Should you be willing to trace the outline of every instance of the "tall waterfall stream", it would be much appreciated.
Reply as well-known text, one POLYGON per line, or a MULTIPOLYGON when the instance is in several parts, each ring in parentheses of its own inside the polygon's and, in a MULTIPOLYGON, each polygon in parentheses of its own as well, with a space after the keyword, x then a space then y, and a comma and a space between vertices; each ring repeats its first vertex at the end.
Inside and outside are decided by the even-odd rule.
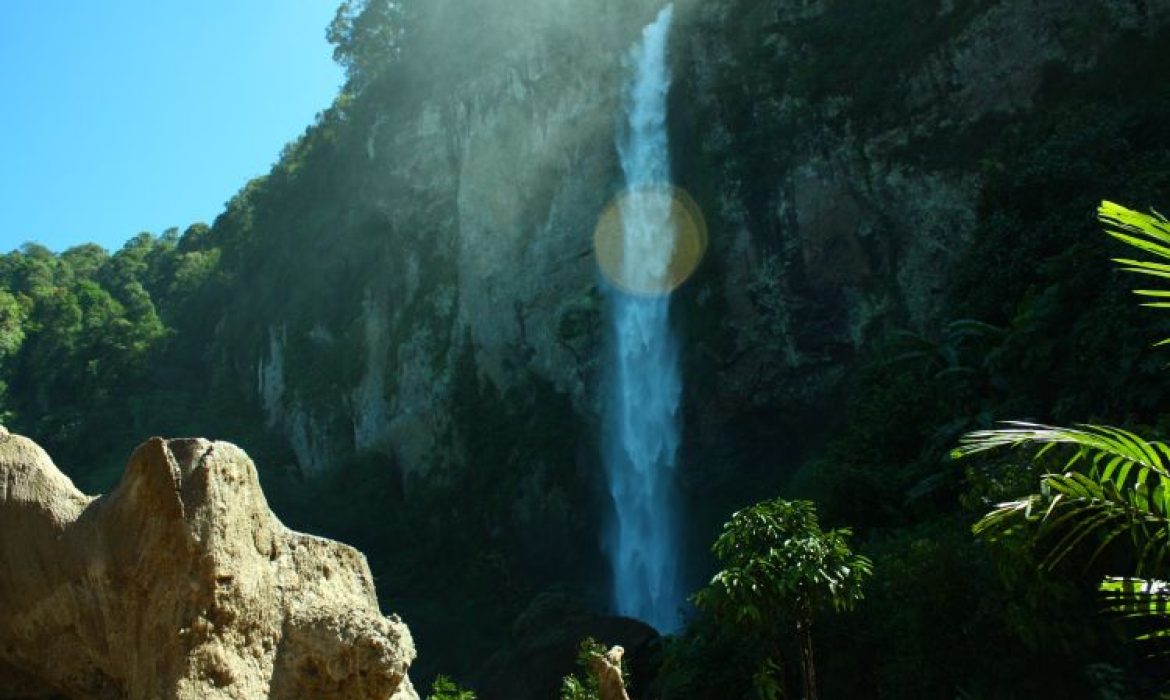
POLYGON ((633 72, 626 96, 626 126, 617 143, 627 190, 621 205, 621 277, 633 291, 660 288, 660 293, 643 293, 615 289, 611 297, 615 366, 607 409, 606 459, 610 490, 616 513, 609 545, 613 568, 615 603, 619 613, 644 620, 664 633, 677 629, 682 593, 678 582, 677 499, 675 495, 675 464, 679 443, 678 417, 681 388, 678 344, 669 321, 669 287, 660 283, 668 277, 674 251, 672 200, 669 195, 670 161, 666 129, 667 101, 670 79, 666 58, 667 41, 674 11, 670 4, 643 30, 641 39, 631 50, 629 63, 633 72))

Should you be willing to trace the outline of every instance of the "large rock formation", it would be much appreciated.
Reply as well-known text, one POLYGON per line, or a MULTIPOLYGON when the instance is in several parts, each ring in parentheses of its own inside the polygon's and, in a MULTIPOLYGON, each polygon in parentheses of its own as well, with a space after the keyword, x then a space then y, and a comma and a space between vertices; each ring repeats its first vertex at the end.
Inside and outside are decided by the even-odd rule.
POLYGON ((80 493, 37 444, 0 428, 0 698, 68 698, 72 700, 320 699, 418 700, 406 672, 416 653, 408 629, 396 616, 384 617, 378 610, 372 578, 363 554, 343 544, 287 530, 268 509, 252 461, 235 445, 198 439, 150 439, 133 453, 120 485, 110 494, 96 498, 80 493))

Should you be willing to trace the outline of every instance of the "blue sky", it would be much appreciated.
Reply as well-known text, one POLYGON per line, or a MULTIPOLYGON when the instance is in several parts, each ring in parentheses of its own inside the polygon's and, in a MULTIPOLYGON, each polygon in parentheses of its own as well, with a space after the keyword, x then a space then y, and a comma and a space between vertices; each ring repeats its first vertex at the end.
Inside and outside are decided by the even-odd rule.
POLYGON ((250 179, 267 172, 284 145, 302 133, 318 112, 328 107, 344 78, 323 35, 339 0, 0 0, 0 254, 33 240, 57 251, 91 241, 113 251, 142 230, 154 233, 200 221, 211 223, 229 198, 250 179))

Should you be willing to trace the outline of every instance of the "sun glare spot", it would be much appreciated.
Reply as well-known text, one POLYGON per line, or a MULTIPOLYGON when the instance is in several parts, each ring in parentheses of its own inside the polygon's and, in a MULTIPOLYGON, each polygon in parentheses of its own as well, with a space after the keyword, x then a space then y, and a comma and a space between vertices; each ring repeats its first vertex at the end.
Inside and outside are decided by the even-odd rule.
POLYGON ((636 295, 653 296, 668 294, 677 288, 694 273, 706 252, 708 235, 703 216, 698 206, 684 190, 671 186, 624 190, 608 204, 599 220, 594 233, 594 251, 599 268, 609 282, 623 291, 636 295), (643 212, 649 211, 668 212, 667 217, 646 217, 643 212), (666 227, 646 222, 664 218, 670 222, 666 227))

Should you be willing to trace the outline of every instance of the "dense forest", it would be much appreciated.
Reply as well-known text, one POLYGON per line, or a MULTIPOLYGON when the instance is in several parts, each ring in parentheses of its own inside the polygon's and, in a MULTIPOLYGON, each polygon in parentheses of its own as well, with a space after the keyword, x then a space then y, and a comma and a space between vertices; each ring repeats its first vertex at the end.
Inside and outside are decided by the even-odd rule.
POLYGON ((256 460, 271 506, 289 526, 351 543, 367 554, 385 610, 402 614, 420 647, 415 680, 447 674, 485 698, 555 697, 582 638, 627 645, 634 698, 799 698, 806 641, 813 644, 821 698, 1149 698, 1170 679, 1123 619, 1102 613, 1101 576, 1127 574, 1122 554, 1056 556, 1017 529, 1001 537, 976 536, 971 528, 998 505, 1039 491, 1041 474, 1063 469, 1062 455, 993 450, 954 458, 963 436, 1011 419, 1049 425, 1110 425, 1154 439, 1170 432, 1168 351, 1153 344, 1170 334, 1170 314, 1140 307, 1132 291, 1143 285, 1109 260, 1147 254, 1104 234, 1097 210, 1103 199, 1143 212, 1170 206, 1170 4, 1161 0, 1000 0, 680 1, 671 47, 670 131, 676 178, 707 216, 712 248, 694 277, 673 295, 672 318, 685 339, 680 486, 686 514, 683 561, 693 598, 684 628, 666 637, 612 614, 601 534, 608 510, 597 441, 607 300, 588 248, 599 210, 621 186, 612 141, 625 51, 658 8, 649 2, 493 0, 483 22, 465 22, 469 1, 346 0, 326 31, 348 76, 344 90, 264 176, 245 184, 213 223, 136 235, 113 253, 89 244, 56 253, 32 242, 0 256, 0 423, 39 442, 84 491, 108 491, 134 445, 150 435, 201 435, 238 443, 256 460), (738 514, 788 518, 869 574, 802 626, 804 612, 719 594, 715 572, 733 570, 735 537, 755 541, 738 514))

